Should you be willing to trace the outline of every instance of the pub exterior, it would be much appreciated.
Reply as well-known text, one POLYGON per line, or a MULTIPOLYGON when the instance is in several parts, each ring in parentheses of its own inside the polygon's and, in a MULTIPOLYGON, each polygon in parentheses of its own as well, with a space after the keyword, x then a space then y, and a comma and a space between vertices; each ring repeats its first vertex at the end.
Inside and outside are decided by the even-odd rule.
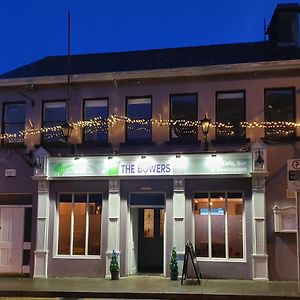
POLYGON ((113 250, 118 254, 121 276, 126 276, 151 273, 169 277, 169 259, 174 245, 178 254, 180 272, 182 267, 185 245, 189 241, 193 244, 203 277, 266 280, 295 280, 297 276, 296 263, 296 241, 295 194, 286 189, 286 160, 299 157, 299 69, 300 63, 299 34, 293 36, 291 28, 298 24, 299 6, 294 4, 277 6, 268 29, 269 39, 262 42, 86 55, 71 55, 71 74, 67 74, 67 56, 48 57, 0 76, 0 99, 2 106, 2 145, 0 151, 0 182, 1 258, 0 273, 27 274, 33 277, 110 277, 109 264, 113 250))

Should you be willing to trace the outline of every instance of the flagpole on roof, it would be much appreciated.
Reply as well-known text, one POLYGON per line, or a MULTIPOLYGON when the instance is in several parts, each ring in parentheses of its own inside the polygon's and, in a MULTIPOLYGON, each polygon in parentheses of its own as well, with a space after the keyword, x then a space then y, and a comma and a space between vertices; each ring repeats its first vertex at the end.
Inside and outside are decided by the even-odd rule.
POLYGON ((68 90, 66 107, 67 119, 68 121, 69 117, 69 112, 70 98, 71 90, 70 81, 71 63, 71 53, 70 36, 70 25, 71 27, 70 20, 70 11, 68 11, 68 46, 67 63, 67 86, 68 90))

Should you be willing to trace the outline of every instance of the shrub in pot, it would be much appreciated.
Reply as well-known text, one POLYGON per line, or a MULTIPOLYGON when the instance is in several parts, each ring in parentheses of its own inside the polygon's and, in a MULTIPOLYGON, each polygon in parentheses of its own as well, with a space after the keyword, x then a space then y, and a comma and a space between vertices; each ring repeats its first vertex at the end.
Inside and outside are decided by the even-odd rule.
POLYGON ((170 268, 170 279, 173 280, 178 280, 178 262, 177 253, 175 248, 174 246, 171 254, 169 266, 170 268))
POLYGON ((111 258, 110 266, 111 278, 112 280, 116 280, 119 279, 119 264, 118 260, 117 253, 113 250, 111 258))

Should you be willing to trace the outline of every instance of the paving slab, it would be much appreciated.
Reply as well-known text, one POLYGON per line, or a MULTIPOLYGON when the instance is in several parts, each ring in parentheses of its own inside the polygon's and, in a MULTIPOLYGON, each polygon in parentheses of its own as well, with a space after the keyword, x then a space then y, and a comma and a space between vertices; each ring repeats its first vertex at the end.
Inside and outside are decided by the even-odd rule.
POLYGON ((224 280, 202 279, 200 286, 197 281, 192 279, 186 280, 182 286, 180 280, 172 282, 169 278, 157 276, 128 276, 113 281, 107 278, 50 278, 46 279, 30 278, 0 278, 0 297, 44 297, 67 298, 108 298, 131 299, 204 299, 232 300, 239 299, 274 299, 278 300, 285 299, 300 299, 300 295, 297 290, 297 282, 285 281, 262 281, 240 280, 224 280))

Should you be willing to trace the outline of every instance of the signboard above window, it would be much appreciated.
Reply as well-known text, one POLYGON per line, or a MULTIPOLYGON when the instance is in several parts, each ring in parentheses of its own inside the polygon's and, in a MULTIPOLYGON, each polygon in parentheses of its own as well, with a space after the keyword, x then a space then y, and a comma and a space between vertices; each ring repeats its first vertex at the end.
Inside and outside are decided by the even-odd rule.
POLYGON ((187 176, 200 175, 238 175, 249 178, 252 171, 252 162, 251 153, 225 153, 223 154, 196 154, 174 155, 161 155, 139 156, 135 155, 121 156, 109 156, 81 157, 75 160, 71 157, 52 157, 48 159, 47 174, 48 178, 77 177, 106 177, 153 176, 166 176, 183 175, 187 176))

